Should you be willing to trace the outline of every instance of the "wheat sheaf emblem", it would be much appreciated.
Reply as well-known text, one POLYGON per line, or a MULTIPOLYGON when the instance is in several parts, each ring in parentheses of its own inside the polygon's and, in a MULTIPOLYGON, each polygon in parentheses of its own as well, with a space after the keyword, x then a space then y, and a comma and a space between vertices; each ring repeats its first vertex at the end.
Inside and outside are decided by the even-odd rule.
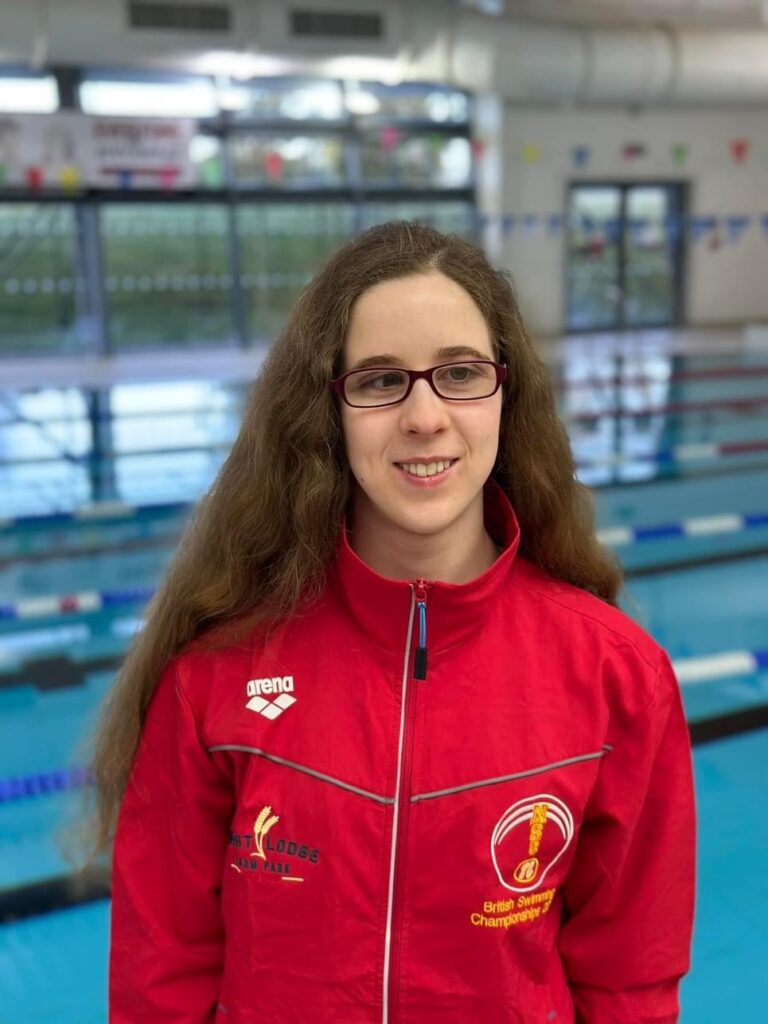
POLYGON ((272 810, 271 806, 265 806, 259 814, 254 824, 254 836, 256 848, 255 852, 251 853, 251 857, 258 857, 266 861, 266 857, 263 847, 263 841, 266 835, 279 820, 279 816, 271 814, 272 810))

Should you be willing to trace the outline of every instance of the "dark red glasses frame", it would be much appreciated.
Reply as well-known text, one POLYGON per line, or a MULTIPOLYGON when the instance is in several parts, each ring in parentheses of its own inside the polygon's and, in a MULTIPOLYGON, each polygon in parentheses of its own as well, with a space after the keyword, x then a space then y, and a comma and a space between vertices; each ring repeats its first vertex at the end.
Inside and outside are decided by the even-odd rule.
POLYGON ((440 398, 446 401, 478 401, 490 397, 497 392, 502 383, 507 379, 508 369, 506 364, 500 364, 490 360, 462 360, 438 365, 419 371, 396 366, 374 366, 351 370, 331 381, 330 385, 332 392, 339 394, 347 404, 354 408, 376 408, 381 406, 398 404, 406 400, 410 394, 415 382, 420 379, 426 380, 435 394, 440 398), (481 398, 460 398, 446 397, 439 392, 434 382, 433 375, 435 371, 451 366, 476 364, 492 365, 496 372, 496 383, 493 391, 481 398), (407 374, 409 378, 408 386, 404 395, 398 400, 361 406, 349 402, 345 393, 345 382, 348 377, 355 374, 376 372, 397 371, 407 374))

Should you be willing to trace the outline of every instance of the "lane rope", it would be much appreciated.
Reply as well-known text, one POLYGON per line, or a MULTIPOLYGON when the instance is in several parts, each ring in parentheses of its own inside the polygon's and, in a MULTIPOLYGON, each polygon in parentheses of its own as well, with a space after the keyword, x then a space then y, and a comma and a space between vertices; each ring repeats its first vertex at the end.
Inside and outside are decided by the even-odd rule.
POLYGON ((630 454, 622 453, 578 461, 577 466, 582 469, 605 466, 617 466, 640 463, 647 464, 671 465, 677 463, 702 461, 714 458, 768 452, 768 439, 744 442, 714 443, 688 443, 646 454, 630 454))
POLYGON ((597 530, 598 541, 607 546, 617 547, 658 540, 683 537, 688 538, 737 533, 768 526, 768 513, 753 513, 744 515, 733 513, 722 513, 717 515, 687 518, 677 522, 666 523, 637 527, 612 526, 597 530))
MULTIPOLYGON (((611 526, 597 531, 597 539, 606 546, 618 547, 664 539, 701 537, 743 532, 768 526, 768 513, 754 513, 748 514, 722 513, 717 515, 687 518, 681 521, 637 527, 611 526)), ((0 604, 0 621, 33 619, 71 614, 86 614, 124 605, 146 602, 155 594, 154 587, 134 587, 101 592, 89 591, 26 598, 16 602, 0 604)))
MULTIPOLYGON (((681 687, 753 675, 768 670, 768 650, 722 652, 712 655, 676 659, 672 664, 681 687)), ((80 789, 95 782, 89 767, 75 766, 66 769, 0 778, 0 804, 22 801, 80 789)))

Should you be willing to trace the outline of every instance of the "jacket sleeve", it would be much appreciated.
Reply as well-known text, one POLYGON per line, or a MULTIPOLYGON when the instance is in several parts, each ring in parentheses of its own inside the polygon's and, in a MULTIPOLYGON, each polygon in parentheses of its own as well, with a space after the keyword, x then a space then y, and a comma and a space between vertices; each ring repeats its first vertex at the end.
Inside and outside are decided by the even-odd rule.
POLYGON ((220 885, 232 811, 230 787, 202 744, 192 711, 172 661, 165 669, 151 701, 118 820, 113 857, 109 1024, 210 1024, 214 1020, 223 964, 224 934, 220 903, 220 885))
POLYGON ((615 741, 601 764, 600 774, 586 810, 573 865, 563 887, 564 915, 558 942, 575 1005, 577 1024, 674 1024, 679 1016, 678 993, 680 978, 689 970, 694 898, 695 856, 695 816, 690 743, 678 685, 668 658, 663 654, 651 703, 615 741))

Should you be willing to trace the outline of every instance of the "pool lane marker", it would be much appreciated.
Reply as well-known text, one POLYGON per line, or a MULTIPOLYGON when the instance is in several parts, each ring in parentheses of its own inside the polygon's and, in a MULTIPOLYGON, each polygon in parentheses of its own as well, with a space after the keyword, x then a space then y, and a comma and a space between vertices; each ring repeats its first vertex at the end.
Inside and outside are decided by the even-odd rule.
POLYGON ((68 594, 28 598, 10 604, 0 604, 0 620, 20 620, 61 616, 68 614, 83 614, 128 604, 144 603, 152 597, 155 591, 153 587, 137 587, 99 592, 79 592, 68 594))
POLYGON ((688 443, 648 453, 626 453, 610 454, 593 458, 578 459, 578 469, 584 469, 642 464, 673 465, 678 463, 695 462, 724 457, 768 452, 768 440, 757 441, 720 443, 688 443))
POLYGON ((681 687, 735 677, 751 676, 768 669, 768 650, 758 650, 756 651, 731 651, 710 655, 677 659, 672 664, 681 687))
POLYGON ((732 513, 711 516, 686 518, 678 522, 637 527, 612 526, 597 530, 598 541, 608 546, 616 547, 649 541, 667 539, 675 537, 698 537, 736 533, 768 526, 768 513, 755 513, 744 515, 732 513))
MULTIPOLYGON (((638 527, 612 526, 597 531, 598 540, 606 546, 617 547, 676 537, 700 537, 742 532, 768 526, 768 513, 754 513, 749 515, 729 514, 688 518, 679 522, 638 527)), ((122 605, 146 602, 154 595, 154 587, 135 587, 101 592, 90 591, 26 598, 16 602, 0 604, 0 620, 25 620, 71 614, 84 614, 122 605)))
MULTIPOLYGON (((676 659, 672 664, 681 686, 687 687, 691 685, 752 675, 768 669, 768 650, 752 651, 735 651, 706 656, 676 659)), ((94 782, 93 773, 85 766, 73 766, 65 769, 0 778, 0 804, 26 800, 79 789, 94 782)), ((694 722, 690 724, 694 727, 698 724, 694 722)))

